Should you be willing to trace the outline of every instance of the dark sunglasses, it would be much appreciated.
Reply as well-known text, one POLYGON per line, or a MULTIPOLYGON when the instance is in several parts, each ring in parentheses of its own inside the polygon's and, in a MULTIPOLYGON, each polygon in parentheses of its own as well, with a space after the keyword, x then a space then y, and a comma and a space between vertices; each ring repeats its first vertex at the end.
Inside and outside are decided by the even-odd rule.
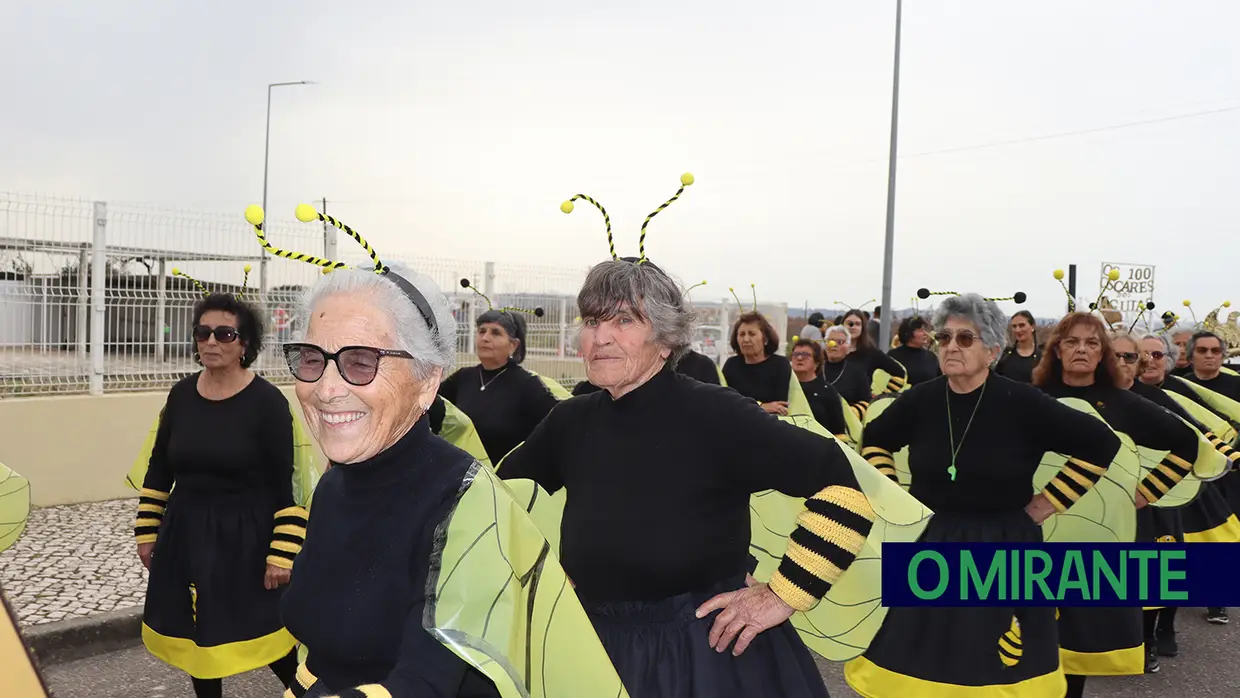
POLYGON ((960 348, 966 349, 972 346, 977 337, 975 334, 967 330, 954 333, 949 330, 940 330, 934 334, 934 338, 937 344, 945 348, 952 341, 953 337, 960 348))
POLYGON ((792 358, 797 359, 812 359, 814 355, 810 352, 806 351, 797 351, 792 353, 792 358))
POLYGON ((329 362, 335 362, 339 373, 346 382, 355 386, 364 386, 370 384, 376 377, 381 357, 391 357, 413 359, 412 354, 398 350, 387 350, 361 346, 352 346, 344 347, 334 353, 330 353, 315 345, 304 343, 290 343, 282 345, 286 361, 293 375, 298 381, 311 383, 317 382, 323 375, 329 362))
POLYGON ((192 335, 195 341, 200 342, 206 342, 213 335, 219 343, 230 343, 238 339, 239 333, 235 328, 227 326, 218 326, 213 328, 203 325, 198 325, 193 328, 192 335))
POLYGON ((1199 346, 1195 348, 1195 353, 1202 355, 1222 355, 1222 347, 1203 347, 1199 346))
POLYGON ((1139 360, 1140 356, 1138 353, 1132 352, 1116 352, 1116 358, 1127 364, 1131 364, 1135 363, 1139 360))
POLYGON ((1166 353, 1161 351, 1152 351, 1147 353, 1153 360, 1161 360, 1166 357, 1166 353))

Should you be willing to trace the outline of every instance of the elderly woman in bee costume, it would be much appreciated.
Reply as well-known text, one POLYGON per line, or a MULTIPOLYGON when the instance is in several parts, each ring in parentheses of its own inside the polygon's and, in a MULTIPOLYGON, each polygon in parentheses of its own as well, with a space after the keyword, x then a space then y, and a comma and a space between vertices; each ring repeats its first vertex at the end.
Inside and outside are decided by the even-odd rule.
POLYGON ((356 231, 304 204, 296 210, 300 221, 327 221, 350 235, 371 255, 373 267, 361 268, 275 248, 266 239, 261 208, 246 211, 262 246, 276 256, 305 261, 331 272, 312 286, 302 304, 304 338, 282 346, 309 429, 332 464, 317 487, 303 547, 281 608, 281 618, 307 651, 288 694, 296 698, 379 696, 398 698, 536 695, 551 698, 577 698, 583 685, 610 697, 626 695, 547 541, 527 515, 530 502, 517 502, 488 466, 431 433, 429 413, 442 377, 456 359, 456 323, 447 301, 431 279, 397 264, 386 264, 356 231))

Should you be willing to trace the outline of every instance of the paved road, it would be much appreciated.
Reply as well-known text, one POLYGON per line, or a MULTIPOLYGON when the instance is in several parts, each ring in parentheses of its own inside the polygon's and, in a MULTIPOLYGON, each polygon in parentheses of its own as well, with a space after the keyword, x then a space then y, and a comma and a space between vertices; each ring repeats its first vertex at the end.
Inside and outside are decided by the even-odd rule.
MULTIPOLYGON (((1215 697, 1240 695, 1240 626, 1240 618, 1235 625, 1208 626, 1197 609, 1185 609, 1179 620, 1181 657, 1163 660, 1162 670, 1159 674, 1136 677, 1090 679, 1085 695, 1098 698, 1164 698, 1171 696, 1215 697)), ((152 658, 141 646, 52 667, 45 672, 55 698, 194 698, 187 677, 152 658)), ((225 695, 229 698, 279 698, 282 689, 269 670, 263 669, 225 680, 225 695)), ((822 665, 832 698, 848 698, 856 696, 843 682, 841 665, 822 665)))

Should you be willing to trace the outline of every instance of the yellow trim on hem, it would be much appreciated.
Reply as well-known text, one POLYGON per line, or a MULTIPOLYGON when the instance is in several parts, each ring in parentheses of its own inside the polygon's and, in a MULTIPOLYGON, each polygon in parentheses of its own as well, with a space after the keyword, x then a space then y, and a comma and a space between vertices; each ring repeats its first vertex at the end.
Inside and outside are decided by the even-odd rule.
POLYGON ((168 664, 184 671, 194 678, 207 679, 224 678, 266 666, 288 654, 298 643, 284 627, 263 637, 208 647, 200 647, 193 640, 163 635, 142 623, 142 636, 144 644, 151 654, 168 664))
POLYGON ((845 679, 852 689, 866 698, 889 698, 893 696, 914 696, 918 698, 1045 698, 1049 696, 1063 696, 1067 689, 1067 684, 1063 672, 1059 670, 1012 684, 984 686, 968 686, 929 681, 901 674, 884 668, 862 656, 845 663, 845 679))
POLYGON ((1073 651, 1060 647, 1061 667, 1065 674, 1089 676, 1123 676, 1144 674, 1145 653, 1144 644, 1134 647, 1094 653, 1073 651))
POLYGON ((1184 537, 1186 543, 1221 542, 1240 542, 1240 521, 1235 514, 1230 514, 1224 523, 1206 531, 1190 533, 1185 532, 1184 537))

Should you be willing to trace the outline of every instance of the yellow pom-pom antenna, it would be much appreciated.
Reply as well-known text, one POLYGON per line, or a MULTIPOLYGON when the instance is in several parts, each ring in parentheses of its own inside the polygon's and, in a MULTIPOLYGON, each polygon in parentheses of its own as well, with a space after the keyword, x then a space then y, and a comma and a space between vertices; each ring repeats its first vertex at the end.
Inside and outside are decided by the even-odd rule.
POLYGON ((252 204, 245 209, 245 218, 252 226, 261 226, 265 219, 264 209, 259 204, 252 204))
MULTIPOLYGON (((842 306, 850 310, 864 310, 866 306, 872 303, 877 303, 877 299, 871 299, 859 305, 854 305, 838 300, 833 302, 838 306, 842 306)), ((925 299, 929 295, 957 295, 953 292, 938 292, 934 294, 930 294, 927 290, 927 296, 921 296, 925 299)))
POLYGON ((756 288, 755 284, 751 283, 751 291, 753 298, 753 311, 757 313, 758 307, 758 303, 756 295, 756 288))
POLYGON ((654 217, 665 209, 672 203, 678 199, 686 187, 692 185, 695 181, 692 173, 685 173, 680 177, 681 186, 672 197, 647 216, 641 227, 639 238, 639 256, 638 265, 643 263, 647 260, 644 250, 647 226, 654 217))
POLYGON ((743 315, 745 312, 742 304, 740 300, 733 287, 729 287, 729 290, 732 294, 738 305, 739 312, 743 315))
POLYGON ((1101 286, 1097 299, 1089 306, 1091 311, 1097 311, 1101 314, 1103 309, 1102 302, 1107 291, 1113 288, 1115 283, 1120 277, 1120 272, 1116 269, 1110 269, 1104 277, 1104 281, 1101 286))
POLYGON ((183 273, 179 268, 173 268, 172 271, 173 276, 177 276, 188 279, 190 281, 197 287, 204 297, 211 295, 204 285, 197 280, 187 274, 183 273))
POLYGON ((596 200, 584 194, 577 194, 568 200, 562 203, 560 207, 561 211, 567 214, 572 213, 575 209, 573 202, 578 199, 584 200, 590 203, 598 209, 603 216, 609 245, 609 250, 613 260, 619 259, 615 249, 614 240, 609 215, 604 207, 596 200))
POLYGON ((1222 307, 1226 308, 1230 308, 1231 304, 1229 300, 1223 302, 1222 307))
POLYGON ((832 348, 838 346, 838 344, 835 339, 834 341, 833 339, 827 341, 827 346, 832 348))
POLYGON ((707 281, 704 280, 700 282, 691 286, 685 290, 684 295, 687 297, 693 289, 703 286, 707 285, 707 281))
POLYGON ((1189 300, 1183 300, 1182 303, 1184 307, 1191 307, 1191 301, 1189 300))
POLYGON ((798 342, 800 339, 799 335, 796 335, 792 336, 791 341, 794 343, 798 342))
POLYGON ((1064 280, 1065 275, 1063 269, 1056 269, 1053 273, 1053 277, 1060 282, 1061 287, 1068 299, 1068 308, 1069 312, 1074 312, 1076 307, 1076 301, 1069 290, 1064 280))
POLYGON ((1065 276, 1065 272, 1061 269, 1056 269, 1053 273, 1054 278, 1057 280, 1063 280, 1065 276))
POLYGON ((295 217, 300 221, 306 223, 312 222, 319 219, 319 214, 313 206, 305 203, 297 205, 295 209, 295 217))
MULTIPOLYGON (((257 205, 250 205, 245 212, 246 220, 254 227, 255 233, 261 246, 270 253, 276 256, 297 261, 301 261, 324 268, 341 268, 347 266, 342 262, 337 262, 312 255, 285 250, 274 247, 267 239, 265 229, 265 217, 262 207, 257 205)), ((369 250, 369 246, 350 230, 346 230, 351 234, 369 250)), ((339 227, 346 229, 333 220, 331 221, 339 227)), ((301 211, 302 206, 298 206, 298 212, 301 211)))
POLYGON ((575 207, 572 200, 568 200, 563 202, 560 207, 562 212, 566 214, 570 214, 574 211, 575 207))
MULTIPOLYGON (((460 283, 461 287, 467 289, 471 290, 486 301, 489 310, 495 310, 492 301, 485 294, 480 291, 466 278, 461 278, 460 283)), ((518 312, 535 315, 537 317, 543 317, 545 312, 540 306, 532 310, 508 306, 510 307, 499 308, 499 312, 518 312)))
POLYGON ((252 269, 251 264, 246 264, 243 268, 244 275, 243 276, 243 282, 241 290, 237 295, 238 300, 244 300, 248 286, 248 277, 252 269))
POLYGON ((1118 269, 1112 269, 1107 273, 1107 278, 1111 281, 1118 281, 1120 277, 1120 273, 1118 269))

